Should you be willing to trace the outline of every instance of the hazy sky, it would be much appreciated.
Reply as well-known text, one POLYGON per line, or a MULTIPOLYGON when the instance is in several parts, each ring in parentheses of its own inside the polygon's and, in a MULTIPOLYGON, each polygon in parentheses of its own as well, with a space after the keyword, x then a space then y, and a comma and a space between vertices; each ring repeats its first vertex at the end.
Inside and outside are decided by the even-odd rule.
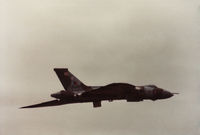
POLYGON ((135 135, 200 135, 200 13, 200 2, 196 0, 93 0, 22 0, 16 1, 12 0, 0 0, 0 56, 1 60, 0 73, 0 135, 34 135, 38 134, 47 135, 135 135), (146 101, 138 103, 128 103, 125 101, 116 101, 111 103, 103 102, 101 108, 93 109, 92 103, 67 105, 55 107, 32 109, 18 109, 19 107, 44 101, 51 100, 50 94, 63 89, 56 75, 53 70, 54 67, 66 67, 83 82, 89 85, 104 85, 113 82, 127 82, 135 85, 154 84, 160 87, 180 94, 166 100, 158 101, 146 101))

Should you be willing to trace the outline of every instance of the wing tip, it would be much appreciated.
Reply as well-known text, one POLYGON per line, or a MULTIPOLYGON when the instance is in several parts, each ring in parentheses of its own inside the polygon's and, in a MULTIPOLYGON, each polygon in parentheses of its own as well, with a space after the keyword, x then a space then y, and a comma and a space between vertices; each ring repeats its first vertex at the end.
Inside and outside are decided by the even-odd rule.
POLYGON ((25 106, 23 107, 18 108, 20 109, 24 109, 29 108, 34 108, 30 106, 25 106))
POLYGON ((21 107, 18 109, 31 108, 36 108, 43 107, 56 106, 66 104, 68 103, 64 101, 55 100, 51 100, 51 101, 44 102, 37 104, 26 106, 21 107))

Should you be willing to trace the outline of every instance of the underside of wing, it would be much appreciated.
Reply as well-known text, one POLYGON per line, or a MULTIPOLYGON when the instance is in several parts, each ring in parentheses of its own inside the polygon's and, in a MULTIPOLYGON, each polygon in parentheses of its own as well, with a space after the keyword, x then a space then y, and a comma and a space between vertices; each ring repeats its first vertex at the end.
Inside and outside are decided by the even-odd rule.
POLYGON ((20 108, 35 108, 42 107, 55 106, 63 105, 68 103, 70 102, 56 100, 53 100, 49 101, 37 104, 26 106, 20 108))

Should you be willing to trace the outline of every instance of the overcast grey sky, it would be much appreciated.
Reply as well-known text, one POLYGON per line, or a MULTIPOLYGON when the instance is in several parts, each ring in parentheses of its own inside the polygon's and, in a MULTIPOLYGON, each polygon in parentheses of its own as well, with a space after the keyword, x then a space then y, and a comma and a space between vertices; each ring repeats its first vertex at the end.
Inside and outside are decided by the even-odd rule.
POLYGON ((196 0, 97 0, 20 0, 16 1, 12 0, 1 0, 0 9, 0 55, 1 59, 0 74, 0 134, 5 135, 34 135, 38 134, 53 135, 122 135, 200 135, 200 129, 200 46, 200 2, 196 0), (153 84, 171 91, 182 93, 169 99, 155 102, 151 101, 146 101, 138 103, 127 103, 126 101, 104 102, 101 108, 93 109, 92 103, 67 105, 62 106, 36 109, 28 109, 20 110, 19 107, 44 101, 51 100, 50 94, 63 89, 57 77, 53 71, 53 67, 66 67, 83 82, 89 85, 104 85, 113 82, 127 82, 136 85, 153 84))

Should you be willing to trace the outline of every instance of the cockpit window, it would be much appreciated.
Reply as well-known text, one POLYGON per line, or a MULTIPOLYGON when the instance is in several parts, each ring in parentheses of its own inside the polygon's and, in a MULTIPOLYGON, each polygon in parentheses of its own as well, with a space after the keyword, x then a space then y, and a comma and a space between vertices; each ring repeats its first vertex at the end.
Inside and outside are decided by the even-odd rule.
POLYGON ((153 85, 145 85, 147 86, 155 88, 157 88, 157 86, 153 85))
POLYGON ((151 91, 155 89, 156 88, 158 88, 154 85, 147 85, 143 87, 145 88, 143 89, 151 91))

